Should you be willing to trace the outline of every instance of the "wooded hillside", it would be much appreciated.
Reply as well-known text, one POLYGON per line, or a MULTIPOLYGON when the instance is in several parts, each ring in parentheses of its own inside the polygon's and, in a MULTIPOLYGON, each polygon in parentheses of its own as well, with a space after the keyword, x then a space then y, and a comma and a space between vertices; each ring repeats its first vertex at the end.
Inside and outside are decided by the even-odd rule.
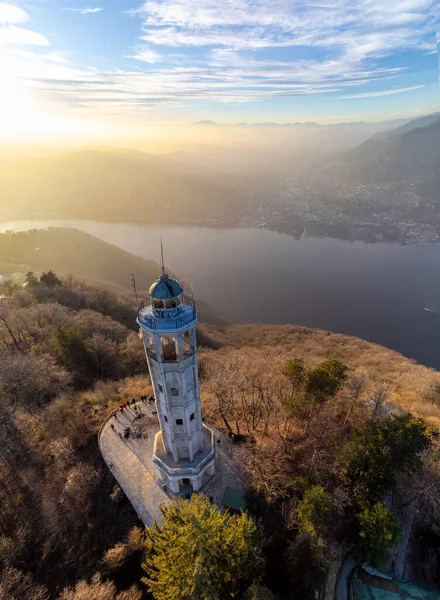
MULTIPOLYGON (((408 506, 416 516, 421 539, 436 539, 440 529, 440 471, 437 427, 440 416, 440 375, 384 348, 353 338, 292 326, 227 325, 221 328, 203 323, 199 334, 202 405, 204 419, 224 432, 244 437, 243 443, 231 444, 231 458, 242 461, 253 482, 246 499, 248 519, 259 526, 245 522, 253 552, 244 544, 239 551, 246 566, 246 556, 259 556, 259 569, 252 568, 247 579, 227 589, 239 589, 239 598, 268 598, 308 600, 324 589, 330 565, 346 550, 358 559, 391 568, 392 555, 408 506), (393 490, 393 510, 383 504, 384 496, 393 490)), ((3 282, 0 303, 0 387, 2 406, 0 427, 0 599, 75 600, 96 597, 119 600, 164 597, 161 573, 153 565, 168 564, 146 541, 140 522, 98 453, 97 432, 104 418, 125 400, 152 393, 143 348, 135 330, 135 311, 126 296, 53 273, 26 273, 27 287, 16 281, 3 282), (146 587, 142 582, 142 561, 148 574, 146 587)), ((209 555, 216 548, 205 535, 207 546, 193 545, 201 568, 193 573, 195 590, 208 571, 209 555)), ((439 556, 430 544, 430 569, 415 567, 416 576, 428 585, 438 585, 439 556)), ((231 561, 219 583, 224 586, 235 567, 231 561)), ((221 522, 219 515, 204 511, 215 523, 221 522)), ((186 566, 175 564, 177 580, 186 566)))

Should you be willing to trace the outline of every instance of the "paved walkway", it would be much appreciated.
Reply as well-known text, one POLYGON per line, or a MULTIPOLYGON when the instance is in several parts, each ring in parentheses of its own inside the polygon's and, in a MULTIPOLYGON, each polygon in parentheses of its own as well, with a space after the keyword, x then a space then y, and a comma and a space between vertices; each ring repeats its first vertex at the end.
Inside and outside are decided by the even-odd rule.
POLYGON ((356 563, 350 554, 346 554, 342 562, 337 576, 335 592, 335 600, 348 600, 350 596, 349 593, 350 578, 356 566, 356 563))
POLYGON ((110 417, 104 424, 99 435, 99 446, 103 457, 113 475, 135 509, 139 517, 147 527, 151 526, 155 520, 160 524, 162 520, 162 514, 159 508, 161 504, 168 504, 171 500, 162 489, 153 462, 153 447, 155 434, 159 429, 159 423, 149 407, 138 401, 139 410, 146 416, 142 419, 136 419, 136 412, 131 407, 117 413, 117 418, 110 417), (119 432, 123 435, 125 427, 135 428, 147 434, 147 438, 136 438, 131 436, 127 439, 118 437, 119 432), (115 426, 114 430, 110 427, 115 426))
MULTIPOLYGON (((153 414, 154 404, 137 402, 138 412, 131 407, 125 409, 122 413, 118 411, 116 419, 110 416, 101 427, 98 441, 101 453, 110 470, 136 511, 139 517, 148 528, 156 521, 160 525, 164 519, 159 506, 169 504, 174 496, 169 492, 165 493, 153 462, 153 453, 154 437, 160 428, 157 417, 153 414), (129 438, 120 437, 118 433, 124 434, 125 427, 130 427, 131 433, 129 438), (141 433, 143 437, 132 436, 133 431, 141 433), (140 411, 144 416, 140 419, 136 418, 140 411)), ((216 440, 220 440, 220 444, 216 444, 216 474, 205 483, 200 491, 207 496, 212 496, 214 503, 221 507, 222 498, 226 487, 232 487, 242 494, 248 488, 248 479, 240 466, 237 454, 238 448, 218 431, 214 430, 216 440)))

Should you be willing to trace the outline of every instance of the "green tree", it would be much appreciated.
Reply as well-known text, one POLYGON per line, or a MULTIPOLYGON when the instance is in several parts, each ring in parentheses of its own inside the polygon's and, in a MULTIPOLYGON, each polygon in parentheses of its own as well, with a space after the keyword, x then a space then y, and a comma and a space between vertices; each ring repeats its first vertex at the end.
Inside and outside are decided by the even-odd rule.
POLYGON ((319 404, 326 402, 335 396, 347 378, 348 367, 342 363, 336 360, 327 360, 317 366, 313 369, 307 371, 306 392, 307 396, 319 404))
POLYGON ((54 336, 55 348, 61 360, 68 370, 72 373, 74 381, 77 385, 84 385, 91 382, 95 371, 95 364, 93 354, 80 330, 72 327, 64 327, 57 325, 54 329, 54 336))
POLYGON ((305 381, 306 377, 306 371, 303 359, 290 359, 285 362, 283 369, 283 373, 287 378, 291 384, 292 388, 291 392, 292 395, 302 387, 305 381))
POLYGON ((225 515, 202 494, 194 494, 189 502, 179 498, 163 510, 164 520, 161 529, 156 525, 147 530, 147 546, 146 559, 143 567, 146 573, 144 580, 155 600, 223 600, 242 597, 252 584, 258 582, 262 575, 264 563, 260 542, 260 531, 255 522, 244 513, 238 516, 225 515))
POLYGON ((382 503, 378 502, 372 506, 364 508, 357 516, 359 527, 359 532, 358 555, 361 560, 367 560, 374 566, 379 566, 382 561, 386 559, 388 549, 392 547, 398 540, 400 533, 400 528, 396 518, 390 510, 385 507, 382 503))
POLYGON ((424 423, 421 419, 417 419, 410 414, 396 416, 392 414, 381 420, 371 419, 362 427, 354 432, 352 439, 343 450, 346 466, 344 477, 359 499, 366 499, 373 503, 379 501, 385 493, 389 492, 395 484, 397 475, 401 473, 409 473, 415 470, 420 463, 421 453, 430 446, 430 440, 424 423))
POLYGON ((310 534, 318 539, 322 537, 326 534, 330 522, 333 503, 331 495, 325 491, 322 486, 316 485, 306 490, 302 499, 298 505, 298 517, 301 531, 310 534))
POLYGON ((284 407, 288 414, 300 418, 307 419, 306 430, 310 422, 316 405, 322 404, 335 396, 347 378, 348 367, 342 363, 336 360, 328 360, 323 362, 311 369, 305 369, 304 364, 302 359, 290 359, 284 364, 283 373, 289 380, 292 386, 291 396, 286 397, 283 402, 284 407))
POLYGON ((54 271, 50 270, 48 271, 43 273, 40 277, 40 282, 48 287, 53 287, 62 286, 63 284, 62 282, 55 273, 54 271))
POLYGON ((245 600, 276 600, 276 596, 266 587, 258 584, 253 584, 247 592, 245 596, 245 600))
POLYGON ((39 281, 37 277, 34 272, 30 271, 32 272, 28 272, 25 277, 25 283, 29 286, 34 286, 38 285, 39 281))
POLYGON ((299 534, 293 541, 289 543, 285 552, 285 560, 287 568, 288 579, 292 590, 295 590, 295 598, 299 598, 302 600, 314 600, 317 596, 317 591, 321 590, 325 584, 328 570, 328 553, 323 545, 318 543, 315 537, 307 534, 299 534))

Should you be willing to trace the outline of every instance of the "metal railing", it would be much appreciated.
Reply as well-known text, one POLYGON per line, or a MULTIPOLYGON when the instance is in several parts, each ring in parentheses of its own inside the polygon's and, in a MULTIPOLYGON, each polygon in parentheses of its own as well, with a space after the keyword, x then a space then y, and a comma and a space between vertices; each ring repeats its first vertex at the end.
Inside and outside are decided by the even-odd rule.
POLYGON ((163 311, 164 315, 158 315, 158 311, 154 311, 146 309, 142 309, 138 314, 137 322, 141 325, 153 330, 176 330, 184 327, 197 320, 197 315, 196 309, 189 306, 186 310, 177 312, 176 316, 172 316, 164 313, 170 313, 171 311, 163 311))

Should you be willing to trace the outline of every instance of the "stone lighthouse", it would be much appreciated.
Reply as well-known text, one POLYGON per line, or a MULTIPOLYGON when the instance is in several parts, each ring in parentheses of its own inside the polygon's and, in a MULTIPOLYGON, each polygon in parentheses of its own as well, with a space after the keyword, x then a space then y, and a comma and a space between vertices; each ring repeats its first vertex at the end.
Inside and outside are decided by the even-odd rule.
POLYGON ((193 300, 187 301, 181 283, 176 279, 167 275, 162 266, 162 275, 149 289, 151 305, 139 310, 137 321, 141 328, 149 370, 155 395, 157 412, 161 430, 155 436, 153 459, 160 479, 174 493, 200 490, 203 485, 215 472, 215 442, 213 432, 202 422, 199 390, 196 333, 197 312, 193 300))

